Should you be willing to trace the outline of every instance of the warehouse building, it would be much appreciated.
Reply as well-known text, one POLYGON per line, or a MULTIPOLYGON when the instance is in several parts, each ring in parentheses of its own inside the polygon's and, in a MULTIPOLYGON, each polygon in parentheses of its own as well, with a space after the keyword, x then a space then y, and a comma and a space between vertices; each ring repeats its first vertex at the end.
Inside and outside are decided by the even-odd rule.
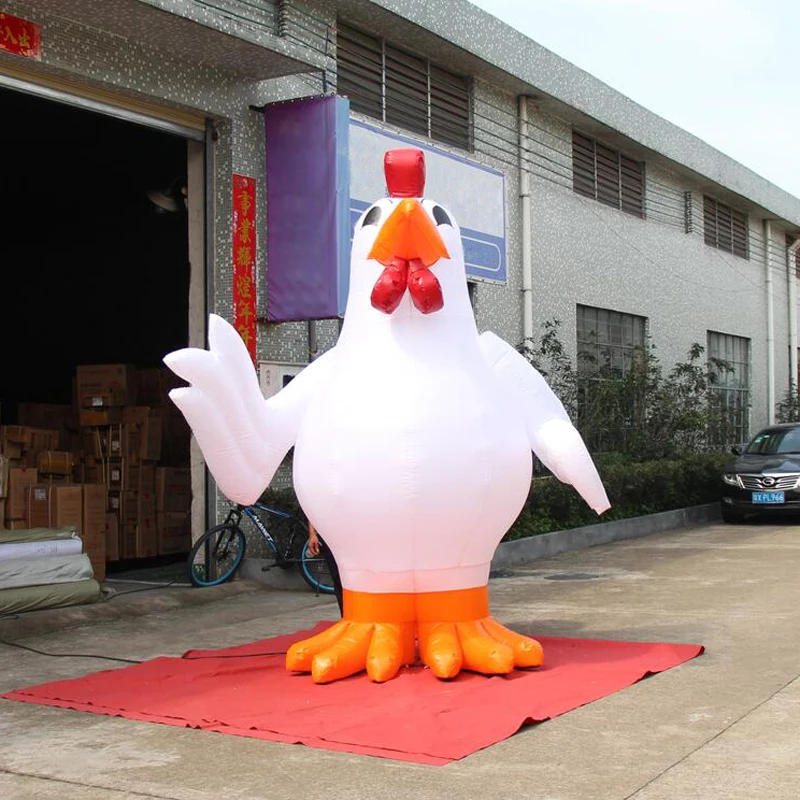
MULTIPOLYGON (((625 371, 635 349, 651 336, 665 365, 682 360, 695 341, 736 366, 720 390, 738 415, 738 439, 768 420, 797 373, 797 294, 793 244, 800 230, 800 201, 463 0, 320 0, 316 2, 232 0, 0 0, 0 106, 4 197, 2 254, 4 370, 0 379, 0 412, 13 469, 52 469, 53 452, 71 452, 72 480, 106 483, 109 516, 118 520, 116 559, 180 550, 225 506, 165 393, 175 382, 160 367, 163 354, 186 345, 203 347, 209 311, 233 321, 250 347, 266 395, 276 390, 336 340, 346 297, 347 249, 352 223, 366 206, 383 194, 382 155, 390 146, 417 146, 427 151, 428 194, 451 208, 462 227, 473 307, 480 330, 492 330, 514 345, 537 336, 543 323, 558 318, 569 354, 601 343, 615 367, 625 371), (317 237, 290 235, 286 212, 299 201, 319 210, 336 205, 317 237), (292 164, 314 165, 303 181, 292 181, 292 164), (58 429, 58 441, 40 433, 58 429)), ((13 515, 5 498, 4 518, 14 525, 25 525, 26 507, 18 492, 13 515)))

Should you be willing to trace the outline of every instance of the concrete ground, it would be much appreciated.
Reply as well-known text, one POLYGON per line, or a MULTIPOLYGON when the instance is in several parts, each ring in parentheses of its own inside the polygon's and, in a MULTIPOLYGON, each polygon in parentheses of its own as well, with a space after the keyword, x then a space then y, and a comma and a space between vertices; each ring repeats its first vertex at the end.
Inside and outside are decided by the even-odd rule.
MULTIPOLYGON (((266 798, 464 798, 530 797, 545 800, 794 800, 800 793, 800 526, 787 523, 732 526, 711 524, 596 547, 514 567, 510 575, 491 581, 493 616, 527 634, 705 644, 707 652, 699 658, 543 724, 524 729, 512 738, 444 767, 429 767, 0 700, 0 797, 9 800, 114 800, 140 798, 262 800, 266 798)), ((95 653, 137 659, 179 654, 189 648, 226 646, 308 627, 320 618, 337 618, 334 600, 304 592, 277 591, 246 580, 216 589, 167 588, 117 598, 101 606, 36 613, 0 622, 0 637, 54 653, 95 653)), ((0 691, 112 667, 112 663, 77 657, 47 657, 0 644, 0 691)))

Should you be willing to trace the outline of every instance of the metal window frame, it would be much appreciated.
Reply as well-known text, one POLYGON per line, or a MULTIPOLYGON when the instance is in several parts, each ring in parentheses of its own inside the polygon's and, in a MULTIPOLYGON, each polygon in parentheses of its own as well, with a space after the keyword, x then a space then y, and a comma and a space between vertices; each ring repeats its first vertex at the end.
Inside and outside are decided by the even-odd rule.
MULTIPOLYGON (((616 353, 624 365, 633 363, 637 349, 644 348, 647 338, 647 317, 616 310, 577 304, 576 309, 576 350, 578 354, 589 352, 595 355, 601 352, 616 353), (588 340, 585 319, 587 311, 594 312, 596 323, 592 332, 596 334, 601 333, 597 329, 601 323, 601 313, 606 334, 605 339, 598 338, 593 341, 588 340), (629 342, 615 343, 611 341, 610 332, 612 324, 626 327, 629 322, 632 334, 629 342), (638 323, 640 323, 641 337, 633 336, 638 323)), ((587 377, 592 377, 585 366, 581 369, 581 358, 577 360, 577 373, 587 377)), ((623 366, 622 377, 628 374, 630 367, 623 366)))
POLYGON ((752 343, 750 338, 709 330, 707 330, 707 350, 709 359, 716 358, 726 361, 734 367, 734 373, 725 373, 720 383, 712 387, 712 392, 722 399, 723 407, 735 412, 736 420, 734 425, 735 441, 744 442, 749 438, 749 404, 751 387, 750 383, 752 354, 752 343), (745 360, 730 358, 728 353, 735 355, 737 345, 744 354, 745 360), (731 383, 731 377, 740 379, 738 383, 731 383), (739 370, 739 366, 746 369, 739 370), (735 402, 731 403, 732 398, 735 402))

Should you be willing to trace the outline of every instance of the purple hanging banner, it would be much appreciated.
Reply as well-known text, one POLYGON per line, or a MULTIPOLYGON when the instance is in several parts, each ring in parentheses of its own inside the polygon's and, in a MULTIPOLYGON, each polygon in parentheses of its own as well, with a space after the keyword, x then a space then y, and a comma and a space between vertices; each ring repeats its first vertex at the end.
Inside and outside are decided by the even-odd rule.
POLYGON ((327 96, 273 104, 265 107, 267 189, 267 319, 273 322, 335 318, 343 315, 349 274, 349 101, 343 98, 327 96))

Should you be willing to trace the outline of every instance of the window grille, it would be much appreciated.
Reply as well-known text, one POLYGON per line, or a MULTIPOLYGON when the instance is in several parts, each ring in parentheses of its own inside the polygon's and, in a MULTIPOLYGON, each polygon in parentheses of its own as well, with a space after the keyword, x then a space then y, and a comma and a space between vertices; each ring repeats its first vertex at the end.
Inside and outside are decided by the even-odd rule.
POLYGON ((713 379, 713 395, 720 408, 726 411, 719 431, 710 431, 710 437, 713 443, 726 446, 747 441, 749 428, 750 350, 750 339, 712 331, 708 331, 708 353, 713 379), (725 362, 728 367, 715 367, 715 361, 725 362))
POLYGON ((748 235, 748 223, 746 215, 708 196, 704 196, 704 239, 706 244, 743 258, 749 258, 748 235))
POLYGON ((573 131, 572 139, 573 161, 573 188, 576 193, 588 197, 636 216, 644 217, 644 171, 643 164, 595 140, 573 131))
POLYGON ((349 97, 352 109, 377 119, 464 149, 470 149, 471 97, 469 79, 447 71, 386 41, 339 22, 337 26, 337 65, 339 94, 349 97))

